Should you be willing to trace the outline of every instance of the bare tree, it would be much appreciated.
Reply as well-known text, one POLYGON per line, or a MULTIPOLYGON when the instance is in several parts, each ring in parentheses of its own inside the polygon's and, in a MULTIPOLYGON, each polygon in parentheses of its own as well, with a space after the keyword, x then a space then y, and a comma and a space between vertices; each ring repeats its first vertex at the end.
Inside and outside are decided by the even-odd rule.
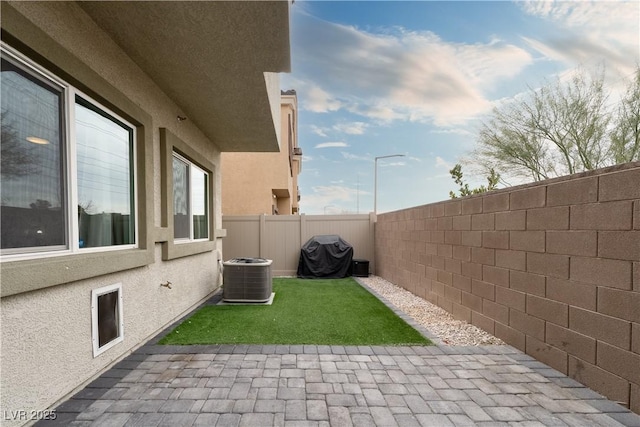
POLYGON ((2 112, 1 137, 1 146, 0 157, 1 161, 0 172, 3 180, 10 180, 19 177, 27 176, 34 172, 34 161, 30 149, 29 144, 20 141, 18 134, 14 127, 6 120, 6 112, 2 112))
POLYGON ((473 157, 480 161, 485 170, 511 171, 510 175, 537 180, 546 179, 554 173, 553 163, 548 161, 548 150, 539 134, 533 131, 535 127, 534 121, 528 104, 524 101, 520 101, 517 105, 513 105, 508 108, 494 109, 493 117, 490 121, 483 124, 479 135, 479 146, 473 157))
POLYGON ((528 93, 514 101, 495 108, 491 117, 482 124, 478 137, 478 147, 473 153, 474 163, 478 163, 485 173, 493 169, 505 176, 518 177, 537 181, 638 159, 640 152, 640 67, 617 111, 608 101, 609 95, 604 86, 605 76, 603 71, 590 75, 583 70, 575 73, 569 81, 563 82, 559 79, 536 90, 530 89, 528 93))
POLYGON ((636 71, 635 76, 625 95, 622 99, 618 108, 617 115, 614 121, 615 125, 610 133, 611 147, 611 152, 615 163, 621 163, 640 160, 640 66, 636 71))

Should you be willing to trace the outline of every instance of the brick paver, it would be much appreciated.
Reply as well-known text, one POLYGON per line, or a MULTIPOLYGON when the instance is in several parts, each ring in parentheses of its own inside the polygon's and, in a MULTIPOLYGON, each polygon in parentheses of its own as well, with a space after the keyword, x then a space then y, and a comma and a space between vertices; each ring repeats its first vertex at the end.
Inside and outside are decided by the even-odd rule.
POLYGON ((316 353, 298 345, 283 355, 277 347, 244 349, 198 346, 172 347, 147 345, 57 408, 58 420, 39 423, 44 425, 99 426, 169 425, 252 426, 347 426, 351 425, 400 426, 527 425, 640 426, 639 416, 591 391, 509 346, 461 347, 452 352, 441 347, 410 347, 388 348, 386 354, 359 347, 316 347, 316 353), (111 389, 103 387, 104 378, 117 378, 111 389), (149 378, 149 374, 159 370, 172 373, 149 378))
MULTIPOLYGON (((298 345, 234 345, 158 346, 156 338, 113 367, 56 409, 58 419, 38 422, 38 426, 257 426, 316 426, 320 427, 377 426, 633 426, 640 427, 640 417, 538 361, 509 346, 452 347, 448 346, 411 346, 405 347, 298 345)), ((409 323, 414 323, 402 313, 398 313, 409 323)), ((433 339, 429 332, 413 325, 433 339)))

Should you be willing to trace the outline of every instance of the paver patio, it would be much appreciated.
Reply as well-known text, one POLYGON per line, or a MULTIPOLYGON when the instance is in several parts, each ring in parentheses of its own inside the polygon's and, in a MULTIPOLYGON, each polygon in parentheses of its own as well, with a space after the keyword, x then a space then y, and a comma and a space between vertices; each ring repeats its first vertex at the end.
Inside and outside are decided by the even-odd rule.
MULTIPOLYGON (((297 345, 230 345, 158 346, 156 337, 102 375, 56 409, 57 420, 40 422, 36 425, 103 426, 332 426, 547 426, 640 426, 640 417, 570 378, 510 346, 453 347, 449 346, 401 347, 297 345)), ((435 338, 418 326, 429 338, 435 338)))

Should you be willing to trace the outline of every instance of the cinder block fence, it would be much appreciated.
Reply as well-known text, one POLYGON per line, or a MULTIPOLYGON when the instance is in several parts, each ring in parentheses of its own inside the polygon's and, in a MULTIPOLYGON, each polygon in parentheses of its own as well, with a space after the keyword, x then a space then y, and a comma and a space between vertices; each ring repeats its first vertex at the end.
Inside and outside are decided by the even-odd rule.
POLYGON ((640 161, 623 165, 493 192, 488 194, 447 201, 380 215, 377 220, 375 238, 376 274, 443 308, 458 318, 474 324, 549 365, 640 414, 640 161))

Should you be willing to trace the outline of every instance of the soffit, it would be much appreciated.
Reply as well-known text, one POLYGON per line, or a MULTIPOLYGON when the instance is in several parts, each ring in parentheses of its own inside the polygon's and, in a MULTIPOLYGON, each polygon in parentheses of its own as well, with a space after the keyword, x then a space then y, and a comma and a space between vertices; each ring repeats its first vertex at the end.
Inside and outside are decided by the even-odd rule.
POLYGON ((289 15, 289 1, 96 1, 78 2, 85 11, 179 106, 184 112, 222 151, 278 151, 278 139, 270 104, 269 96, 280 96, 279 92, 271 94, 265 82, 264 72, 290 72, 289 15))
POLYGON ((290 197, 290 192, 288 188, 282 188, 280 189, 272 189, 272 192, 276 197, 281 198, 286 198, 290 197))

